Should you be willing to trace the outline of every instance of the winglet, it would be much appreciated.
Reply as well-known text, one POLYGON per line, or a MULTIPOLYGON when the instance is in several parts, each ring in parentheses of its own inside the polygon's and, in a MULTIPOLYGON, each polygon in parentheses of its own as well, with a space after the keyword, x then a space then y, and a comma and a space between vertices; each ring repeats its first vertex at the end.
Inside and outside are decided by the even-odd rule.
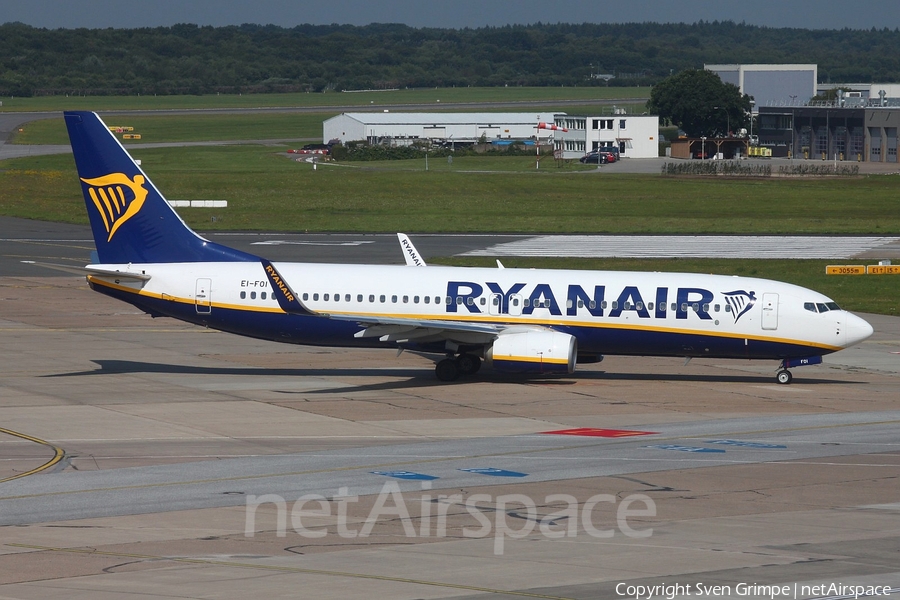
POLYGON ((428 265, 426 263, 407 235, 402 233, 397 233, 398 239, 402 248, 407 266, 419 266, 423 267, 428 265))
POLYGON ((270 261, 262 257, 260 260, 266 275, 271 285, 272 292, 283 311, 287 313, 295 314, 310 315, 314 314, 304 306, 288 284, 270 261))

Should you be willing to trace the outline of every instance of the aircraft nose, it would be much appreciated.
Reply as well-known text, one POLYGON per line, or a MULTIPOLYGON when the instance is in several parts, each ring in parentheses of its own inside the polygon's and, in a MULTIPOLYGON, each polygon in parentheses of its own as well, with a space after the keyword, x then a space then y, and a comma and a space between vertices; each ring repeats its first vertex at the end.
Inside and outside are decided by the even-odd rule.
POLYGON ((845 331, 846 337, 845 346, 848 347, 863 341, 873 335, 874 331, 872 325, 865 320, 855 315, 848 313, 846 318, 845 331))

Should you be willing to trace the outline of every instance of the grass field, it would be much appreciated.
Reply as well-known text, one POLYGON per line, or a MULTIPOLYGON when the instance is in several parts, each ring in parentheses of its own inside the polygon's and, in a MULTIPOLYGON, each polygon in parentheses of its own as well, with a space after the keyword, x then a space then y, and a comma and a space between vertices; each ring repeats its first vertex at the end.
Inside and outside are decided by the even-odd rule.
MULTIPOLYGON (((124 115, 100 115, 109 126, 126 126, 135 128, 133 133, 141 134, 141 140, 127 140, 128 145, 158 142, 262 140, 293 139, 318 141, 322 139, 323 121, 339 113, 323 109, 323 112, 261 113, 222 115, 216 114, 178 115, 150 115, 146 114, 124 115)), ((69 144, 64 121, 61 117, 29 122, 23 126, 21 132, 14 132, 11 142, 15 144, 59 145, 69 144)), ((591 111, 591 107, 568 106, 559 110, 570 114, 587 113, 591 111)), ((621 105, 630 112, 639 112, 642 107, 638 105, 621 105)))
POLYGON ((112 110, 157 110, 219 108, 369 106, 412 104, 433 104, 436 109, 443 103, 522 102, 567 100, 584 100, 587 106, 594 100, 624 98, 648 98, 650 93, 650 87, 497 87, 493 88, 437 88, 376 91, 278 94, 244 94, 160 96, 53 96, 26 98, 20 97, 2 97, 2 111, 112 110))
MULTIPOLYGON (((225 229, 344 231, 610 233, 679 233, 888 234, 900 231, 899 180, 895 175, 838 179, 776 179, 666 178, 654 175, 614 175, 576 164, 560 169, 544 158, 545 168, 534 170, 534 157, 457 157, 450 166, 445 159, 431 159, 426 173, 423 160, 319 166, 297 163, 283 154, 288 145, 243 145, 133 150, 147 172, 170 199, 228 199, 230 207, 212 216, 207 209, 184 210, 182 214, 190 224, 225 229)), ((86 223, 72 158, 64 155, 4 161, 0 175, 1 215, 86 223)))

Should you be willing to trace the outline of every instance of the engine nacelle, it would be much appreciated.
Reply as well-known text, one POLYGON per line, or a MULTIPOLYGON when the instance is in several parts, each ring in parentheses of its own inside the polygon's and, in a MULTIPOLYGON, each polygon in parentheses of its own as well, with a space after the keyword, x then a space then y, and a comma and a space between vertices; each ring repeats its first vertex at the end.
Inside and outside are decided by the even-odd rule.
POLYGON ((502 334, 485 353, 485 365, 499 371, 514 373, 570 373, 574 371, 577 358, 577 340, 569 334, 547 330, 527 330, 502 334))

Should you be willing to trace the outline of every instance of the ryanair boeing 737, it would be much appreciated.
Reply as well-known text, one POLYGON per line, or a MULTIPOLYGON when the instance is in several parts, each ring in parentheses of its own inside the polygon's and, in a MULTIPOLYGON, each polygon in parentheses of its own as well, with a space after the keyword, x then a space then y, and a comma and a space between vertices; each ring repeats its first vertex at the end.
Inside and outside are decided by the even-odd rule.
MULTIPOLYGON (((576 363, 599 362, 604 355, 695 357, 781 360, 776 379, 781 383, 791 382, 790 367, 820 363, 823 356, 863 341, 873 333, 871 325, 815 291, 771 280, 698 274, 488 268, 381 266, 279 263, 208 241, 188 228, 95 112, 65 112, 65 118, 97 250, 98 262, 84 267, 91 289, 132 304, 153 316, 165 316, 232 333, 281 342, 307 345, 399 348, 436 355, 436 377, 444 382, 475 373, 483 364, 499 371, 526 373, 573 373, 576 363)), ((407 264, 424 265, 411 243, 406 243, 407 264)))

